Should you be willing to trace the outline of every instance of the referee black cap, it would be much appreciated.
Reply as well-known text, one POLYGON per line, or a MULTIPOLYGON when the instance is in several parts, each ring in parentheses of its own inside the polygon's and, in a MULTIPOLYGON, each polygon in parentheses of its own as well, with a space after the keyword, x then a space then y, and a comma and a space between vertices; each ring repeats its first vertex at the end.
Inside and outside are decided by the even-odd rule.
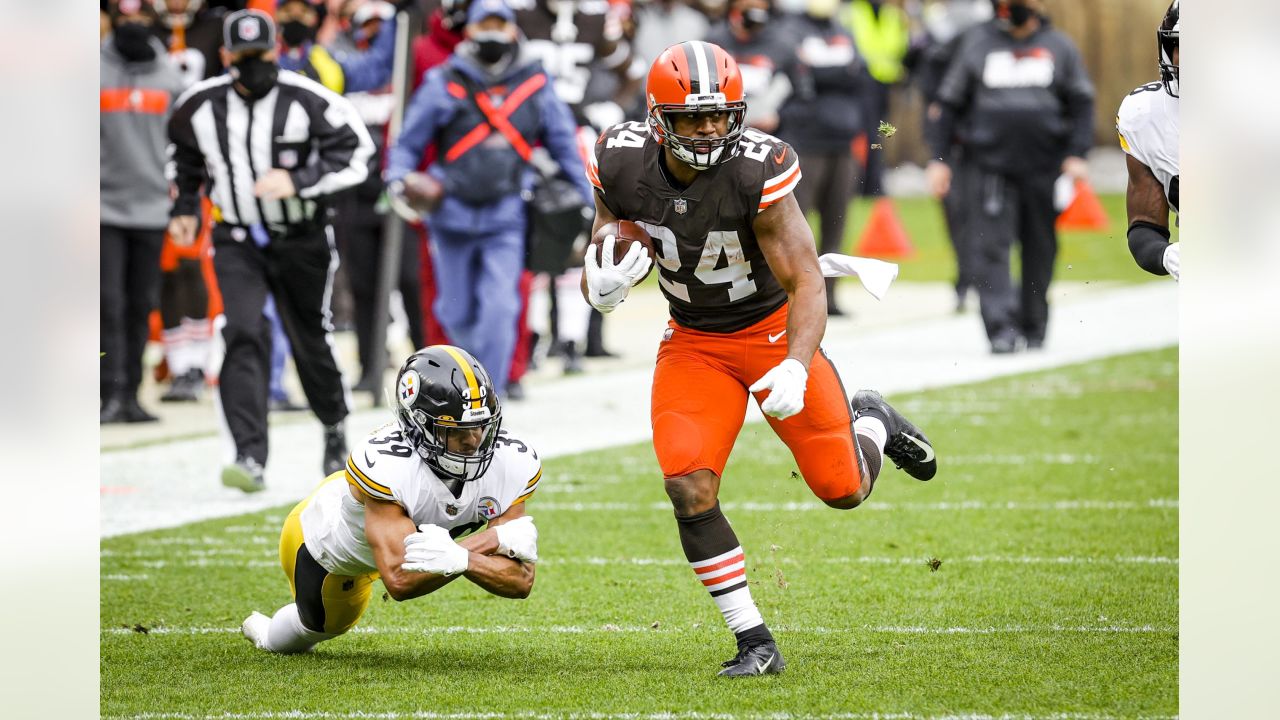
POLYGON ((228 15, 224 23, 223 32, 224 45, 229 52, 236 52, 253 49, 270 50, 276 48, 275 30, 274 21, 266 14, 257 10, 240 10, 228 15))

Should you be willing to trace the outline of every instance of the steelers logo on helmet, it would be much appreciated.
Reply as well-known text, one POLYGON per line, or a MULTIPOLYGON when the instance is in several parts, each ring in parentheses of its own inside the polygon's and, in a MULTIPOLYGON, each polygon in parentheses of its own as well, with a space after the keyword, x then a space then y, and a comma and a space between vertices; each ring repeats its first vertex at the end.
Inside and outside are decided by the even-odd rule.
POLYGON ((669 147, 676 158, 696 170, 705 170, 731 159, 737 154, 739 142, 744 131, 746 106, 741 73, 735 60, 724 50, 715 44, 698 41, 686 41, 670 47, 660 54, 651 67, 646 86, 648 113, 647 123, 650 135, 657 144, 669 147), (722 113, 727 117, 727 128, 723 135, 683 135, 676 132, 677 118, 692 116, 696 118, 722 113))
POLYGON ((422 349, 408 358, 397 375, 397 420, 406 438, 426 464, 445 482, 465 482, 481 477, 492 462, 501 425, 501 409, 488 373, 471 354, 455 346, 439 345, 422 349))
POLYGON ((413 370, 407 370, 401 376, 398 383, 398 390, 397 394, 400 402, 405 408, 412 408, 417 398, 418 390, 421 384, 419 375, 413 370))

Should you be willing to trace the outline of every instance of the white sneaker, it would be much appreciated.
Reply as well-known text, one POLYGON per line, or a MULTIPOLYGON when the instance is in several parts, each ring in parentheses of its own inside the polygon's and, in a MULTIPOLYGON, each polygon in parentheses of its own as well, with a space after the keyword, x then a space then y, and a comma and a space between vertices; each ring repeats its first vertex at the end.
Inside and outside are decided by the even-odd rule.
POLYGON ((243 636, 250 641, 259 649, 268 650, 266 646, 271 618, 255 611, 243 621, 241 628, 243 636))

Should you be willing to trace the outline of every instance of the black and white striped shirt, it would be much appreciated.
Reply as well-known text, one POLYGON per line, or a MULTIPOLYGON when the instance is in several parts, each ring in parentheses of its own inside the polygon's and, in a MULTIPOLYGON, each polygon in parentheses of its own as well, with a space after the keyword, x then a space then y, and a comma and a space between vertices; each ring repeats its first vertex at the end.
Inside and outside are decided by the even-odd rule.
POLYGON ((257 102, 248 102, 234 90, 231 78, 226 74, 197 83, 179 98, 169 124, 170 175, 178 190, 171 215, 198 215, 200 188, 205 186, 222 222, 237 225, 262 224, 274 230, 313 219, 319 199, 365 180, 374 144, 356 110, 348 100, 298 73, 280 70, 277 86, 257 102), (289 171, 297 194, 285 200, 265 200, 254 196, 253 184, 273 167, 289 171))

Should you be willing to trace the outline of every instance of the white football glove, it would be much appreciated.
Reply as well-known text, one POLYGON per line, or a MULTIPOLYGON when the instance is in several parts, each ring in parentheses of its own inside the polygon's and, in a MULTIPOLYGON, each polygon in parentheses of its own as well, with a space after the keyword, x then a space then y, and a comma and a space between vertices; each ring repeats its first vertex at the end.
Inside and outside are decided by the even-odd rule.
POLYGON ((602 313, 610 312, 627 297, 630 288, 646 275, 653 263, 645 248, 640 242, 634 242, 624 256, 615 263, 614 258, 616 235, 607 235, 602 243, 601 258, 597 263, 595 251, 589 247, 585 260, 585 270, 590 304, 602 313))
POLYGON ((770 389, 770 394, 760 405, 761 411, 779 419, 786 419, 801 412, 804 406, 804 395, 807 383, 807 371, 801 362, 788 357, 750 386, 749 391, 755 393, 770 389))
POLYGON ((1180 243, 1175 242, 1170 244, 1163 254, 1163 265, 1175 281, 1179 281, 1180 275, 1180 243))
POLYGON ((531 516, 524 516, 509 522, 494 527, 499 543, 498 554, 525 562, 537 562, 537 537, 538 533, 531 516))
POLYGON ((439 526, 430 524, 421 524, 418 531, 405 537, 405 561, 400 568, 405 572, 428 573, 450 576, 465 572, 469 566, 469 551, 457 544, 449 535, 448 531, 439 526))

